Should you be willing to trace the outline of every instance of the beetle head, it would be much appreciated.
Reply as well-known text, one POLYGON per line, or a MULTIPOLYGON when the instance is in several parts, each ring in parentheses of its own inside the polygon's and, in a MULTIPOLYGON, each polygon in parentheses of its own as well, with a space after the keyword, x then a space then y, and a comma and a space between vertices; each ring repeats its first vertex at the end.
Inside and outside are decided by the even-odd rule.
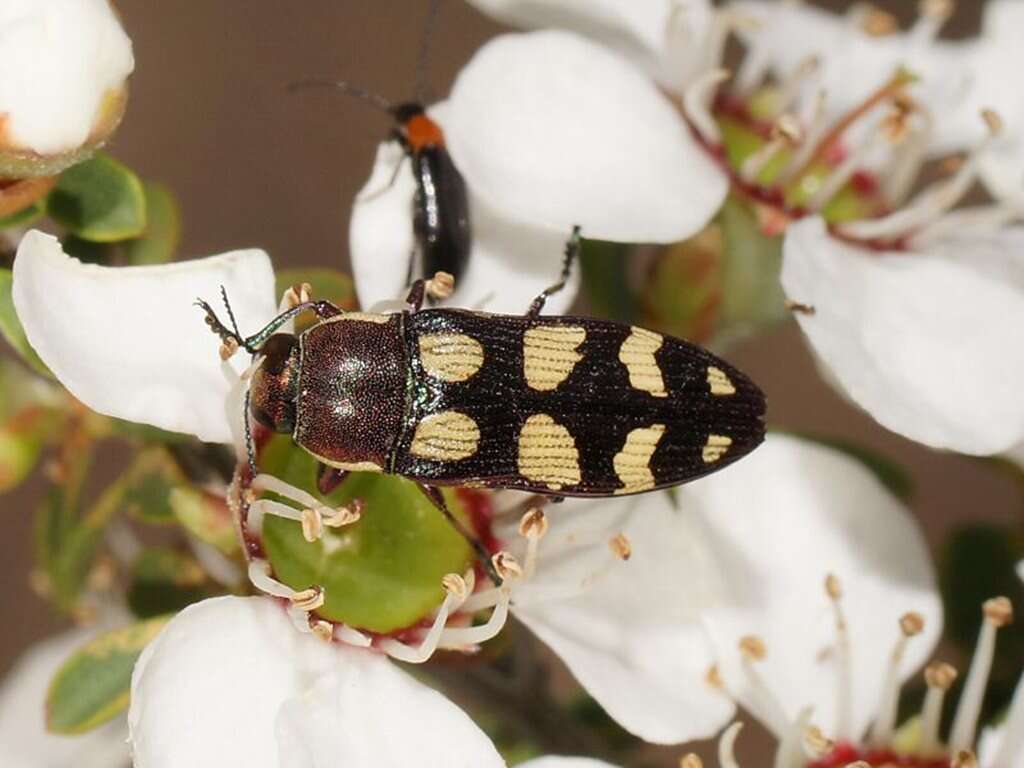
POLYGON ((253 375, 250 390, 250 405, 252 416, 260 423, 276 432, 290 434, 294 431, 296 418, 296 407, 299 370, 299 347, 297 337, 291 334, 280 333, 270 336, 259 350, 263 360, 253 375))

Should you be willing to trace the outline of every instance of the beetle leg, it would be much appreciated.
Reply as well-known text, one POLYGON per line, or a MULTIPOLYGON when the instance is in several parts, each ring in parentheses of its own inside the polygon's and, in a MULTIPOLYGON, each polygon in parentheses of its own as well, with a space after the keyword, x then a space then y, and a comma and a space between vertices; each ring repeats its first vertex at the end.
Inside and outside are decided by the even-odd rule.
POLYGON ((503 578, 499 574, 497 569, 492 561, 492 557, 481 541, 459 520, 451 512, 439 488, 422 484, 417 484, 419 488, 437 509, 441 511, 453 528, 470 544, 482 566, 496 586, 500 586, 503 582, 503 578))
POLYGON ((425 296, 425 285, 426 281, 423 279, 418 279, 412 283, 409 292, 406 298, 406 302, 409 306, 411 312, 418 312, 422 307, 425 296))
POLYGON ((321 462, 318 464, 317 481, 317 487, 320 493, 324 495, 328 495, 340 485, 346 478, 348 474, 346 471, 335 468, 321 462))
POLYGON ((566 285, 571 274, 574 263, 579 256, 581 239, 579 226, 575 226, 565 247, 562 271, 557 282, 543 291, 535 298, 526 314, 527 318, 536 318, 542 310, 548 298, 562 290, 566 285))

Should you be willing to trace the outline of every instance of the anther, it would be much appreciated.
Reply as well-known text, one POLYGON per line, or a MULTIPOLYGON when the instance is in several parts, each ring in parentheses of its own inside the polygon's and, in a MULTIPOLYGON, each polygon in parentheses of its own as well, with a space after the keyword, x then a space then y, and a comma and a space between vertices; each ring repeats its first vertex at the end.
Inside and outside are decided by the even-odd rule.
POLYGON ((923 16, 938 19, 945 21, 951 16, 954 10, 954 4, 952 0, 921 0, 919 7, 919 13, 923 16))
POLYGON ((312 296, 312 287, 309 283, 293 284, 285 291, 282 303, 285 310, 294 308, 299 305, 310 301, 312 296))
POLYGON ((302 611, 309 612, 317 610, 324 604, 325 600, 324 590, 318 586, 314 586, 307 589, 296 592, 289 598, 294 607, 302 611))
POLYGON ((959 750, 950 763, 951 768, 977 768, 978 764, 977 758, 972 750, 959 750))
POLYGON ((784 303, 785 308, 789 311, 797 314, 812 315, 816 314, 816 308, 812 305, 795 301, 787 298, 784 303))
POLYGON ((704 764, 700 757, 694 753, 689 753, 680 758, 679 763, 679 768, 703 768, 704 764))
POLYGON ((948 691, 952 686, 958 675, 957 670, 950 664, 943 662, 935 662, 928 665, 924 672, 924 676, 926 683, 929 687, 948 691))
POLYGON ((817 726, 808 726, 805 730, 803 736, 803 742, 804 748, 808 756, 815 760, 821 759, 833 751, 835 745, 834 741, 826 737, 817 726))
POLYGON ((906 637, 913 637, 919 634, 923 631, 925 622, 921 614, 914 612, 908 612, 899 618, 900 629, 906 637))
POLYGON ((528 510, 521 518, 518 529, 521 536, 528 539, 540 539, 544 537, 547 532, 549 525, 547 518, 542 509, 535 507, 528 510))
POLYGON ((872 768, 871 764, 866 761, 860 760, 848 763, 843 768, 872 768))
POLYGON ((324 642, 332 642, 334 634, 334 626, 329 622, 322 620, 317 620, 311 624, 312 634, 320 640, 324 642))
POLYGON ((469 593, 469 588, 464 578, 460 575, 456 573, 449 573, 442 578, 442 586, 446 593, 456 598, 460 603, 465 600, 469 593))
POLYGON ((361 499, 354 499, 347 505, 332 509, 326 510, 321 511, 323 523, 329 527, 336 528, 352 524, 360 520, 366 503, 361 499), (323 515, 324 511, 328 512, 323 515))
POLYGON ((833 600, 839 600, 842 596, 842 589, 841 582, 835 574, 830 573, 826 576, 825 583, 825 591, 829 598, 833 600))
POLYGON ((228 338, 224 339, 219 349, 220 358, 224 361, 229 360, 236 353, 239 348, 239 344, 237 340, 229 336, 228 338))
POLYGON ((620 532, 607 542, 612 552, 619 560, 628 561, 632 555, 632 547, 630 541, 625 534, 620 532))
POLYGON ((993 109, 983 109, 981 113, 982 118, 985 123, 988 130, 993 137, 1001 135, 1003 133, 1005 125, 1001 115, 993 109))
POLYGON ((312 543, 320 540, 323 534, 323 518, 319 510, 306 508, 301 512, 301 526, 304 539, 308 542, 312 543))
POLYGON ((860 19, 860 24, 863 31, 870 36, 877 37, 887 36, 893 34, 898 31, 899 25, 897 20, 894 15, 874 6, 870 6, 865 9, 860 19))
POLYGON ((749 661, 761 661, 765 659, 767 654, 767 650, 764 641, 759 637, 755 635, 748 635, 740 639, 739 646, 740 651, 744 658, 749 661))
POLYGON ((710 687, 724 691, 725 687, 718 664, 713 664, 707 671, 705 675, 705 681, 710 687))
POLYGON ((447 272, 437 271, 432 278, 426 281, 425 288, 427 295, 435 299, 441 300, 449 298, 454 293, 455 280, 454 276, 447 272))
POLYGON ((523 569, 513 555, 505 551, 499 551, 493 555, 491 560, 495 570, 503 580, 509 580, 521 578, 523 575, 523 569))
POLYGON ((1001 628, 1013 622, 1013 610, 1011 602, 1005 597, 997 597, 986 601, 983 605, 983 613, 986 619, 996 627, 1001 628))

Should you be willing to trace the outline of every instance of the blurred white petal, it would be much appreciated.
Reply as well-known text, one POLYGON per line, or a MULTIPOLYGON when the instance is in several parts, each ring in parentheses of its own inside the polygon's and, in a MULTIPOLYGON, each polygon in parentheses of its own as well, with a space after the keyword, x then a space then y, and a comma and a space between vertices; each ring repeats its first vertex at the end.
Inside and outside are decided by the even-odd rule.
MULTIPOLYGON (((571 231, 560 233, 519 223, 503 218, 470 189, 470 205, 473 245, 466 271, 456 282, 456 293, 441 305, 484 310, 495 313, 522 314, 540 292, 557 281, 561 271, 564 247, 571 231)), ((395 141, 380 144, 373 173, 354 203, 350 227, 350 250, 354 275, 361 306, 368 308, 381 301, 402 300, 407 292, 406 281, 410 257, 413 252, 412 205, 415 189, 415 182, 406 162, 392 186, 387 188, 397 163, 404 155, 395 141)), ((547 301, 545 313, 561 314, 572 304, 578 290, 580 266, 577 262, 571 284, 547 301)), ((430 114, 441 122, 445 114, 444 105, 437 105, 430 114)))
MULTIPOLYGON (((197 436, 211 442, 231 442, 231 432, 224 408, 229 386, 218 355, 219 341, 204 322, 203 312, 193 304, 198 297, 218 306, 220 286, 224 285, 243 333, 254 333, 276 314, 273 271, 268 256, 261 250, 236 251, 199 260, 145 267, 107 267, 85 264, 64 254, 57 238, 32 230, 21 241, 14 267, 13 297, 17 312, 32 347, 73 395, 99 413, 197 436)), ((244 368, 246 355, 239 353, 232 362, 238 372, 244 368)))
POLYGON ((727 190, 727 178, 692 137, 677 110, 641 70, 602 46, 566 32, 546 31, 497 37, 481 48, 459 75, 452 90, 445 127, 452 157, 475 193, 506 218, 545 227, 562 236, 578 223, 585 237, 628 242, 673 242, 699 231, 719 208, 727 190))
POLYGON ((225 597, 202 601, 179 614, 144 652, 134 670, 129 724, 136 768, 220 768, 225 765, 252 768, 308 768, 341 765, 371 765, 382 768, 402 768, 412 764, 466 766, 503 766, 489 741, 460 710, 438 694, 420 685, 381 655, 341 645, 329 645, 297 631, 278 602, 264 598, 225 597))
POLYGON ((835 735, 837 675, 834 663, 835 624, 824 588, 826 574, 836 574, 845 590, 842 599, 852 650, 852 708, 849 735, 858 736, 876 712, 888 662, 899 633, 898 617, 911 610, 925 617, 925 631, 911 642, 901 668, 904 678, 927 658, 941 632, 942 612, 933 569, 921 531, 910 513, 862 464, 834 450, 791 437, 772 435, 761 448, 729 470, 689 486, 681 501, 684 509, 701 508, 711 531, 709 542, 722 584, 721 598, 705 612, 706 625, 720 656, 720 667, 727 685, 748 706, 754 699, 741 667, 738 641, 745 635, 758 635, 767 645, 767 658, 756 667, 792 721, 804 707, 814 707, 814 722, 835 735))
POLYGON ((539 568, 535 576, 514 594, 513 612, 562 658, 577 679, 622 727, 651 743, 676 743, 713 735, 734 714, 733 703, 706 682, 715 657, 701 624, 701 614, 713 597, 710 588, 717 564, 710 560, 700 518, 686 503, 676 510, 665 492, 627 498, 597 501, 569 500, 549 511, 550 530, 540 544, 539 568), (613 558, 607 542, 618 533, 624 533, 632 546, 632 557, 624 563, 613 558))
POLYGON ((532 760, 519 764, 516 768, 616 768, 616 766, 596 759, 579 757, 547 756, 532 760))
POLYGON ((122 716, 82 736, 57 735, 47 731, 45 725, 45 699, 51 681, 58 669, 78 647, 89 641, 95 633, 85 630, 73 630, 34 645, 17 661, 0 686, 0 741, 4 768, 69 768, 118 768, 128 764, 127 729, 122 716))
POLYGON ((134 66, 132 46, 108 0, 5 0, 0 6, 0 60, 7 63, 0 72, 0 145, 9 144, 41 154, 53 154, 77 148, 87 141, 104 107, 104 100, 110 92, 121 88, 134 66))
POLYGON ((1019 329, 1024 326, 1024 229, 1008 229, 986 236, 943 240, 923 253, 872 252, 833 238, 819 217, 793 223, 786 232, 782 283, 789 299, 814 306, 816 312, 796 316, 811 345, 850 397, 885 427, 926 445, 980 455, 1004 452, 1024 439, 1024 398, 1020 397, 1019 382, 1024 380, 1024 348, 1020 344, 1019 329))

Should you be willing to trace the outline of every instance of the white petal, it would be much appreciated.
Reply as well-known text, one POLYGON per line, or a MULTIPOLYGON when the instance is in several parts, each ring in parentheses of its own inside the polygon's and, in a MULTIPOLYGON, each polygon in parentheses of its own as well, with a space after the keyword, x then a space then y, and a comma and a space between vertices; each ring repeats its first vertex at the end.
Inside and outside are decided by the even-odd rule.
POLYGON ((45 697, 53 676, 74 650, 89 640, 93 633, 76 629, 35 645, 14 666, 0 688, 0 740, 5 768, 66 768, 73 765, 77 768, 117 768, 128 764, 128 749, 125 743, 127 731, 122 717, 81 736, 66 736, 49 733, 45 727, 45 697))
POLYGON ((603 43, 633 58, 647 57, 660 50, 664 43, 664 33, 672 8, 671 0, 634 0, 628 4, 612 0, 469 0, 471 5, 505 23, 527 29, 557 28, 575 32, 603 43))
POLYGON ((782 284, 790 299, 815 306, 815 314, 800 314, 797 318, 811 345, 851 398, 885 427, 927 445, 981 455, 1003 452, 1024 439, 1024 400, 1020 397, 1019 382, 1024 380, 1024 348, 1020 346, 1018 329, 1024 326, 1024 229, 1007 229, 990 236, 947 240, 922 253, 881 253, 864 250, 831 237, 822 219, 814 218, 791 225, 786 232, 782 284))
POLYGON ((726 684, 747 705, 753 699, 739 664, 738 640, 745 635, 759 635, 766 643, 768 656, 757 668, 792 720, 804 707, 813 706, 815 723, 831 734, 836 734, 836 673, 833 654, 828 661, 823 655, 834 643, 836 630, 824 588, 826 574, 839 576, 852 651, 852 721, 847 735, 858 736, 876 711, 889 658, 899 633, 898 617, 914 610, 925 618, 925 632, 912 641, 901 668, 904 677, 925 660, 941 633, 942 613, 933 569, 921 531, 910 514, 862 464, 836 451, 791 437, 772 435, 760 449, 725 472, 689 486, 681 500, 685 509, 695 500, 706 515, 713 551, 723 583, 722 600, 706 612, 708 630, 714 639, 726 684))
POLYGON ((701 612, 711 598, 705 578, 714 572, 714 563, 708 562, 697 516, 686 506, 676 510, 665 492, 623 499, 596 501, 569 500, 550 510, 551 529, 540 544, 539 568, 534 577, 515 593, 513 612, 561 657, 578 680, 614 719, 631 732, 651 743, 674 743, 710 736, 726 723, 735 710, 731 702, 706 683, 706 676, 715 658, 700 622, 701 612), (607 541, 622 531, 632 544, 632 558, 620 563, 611 554, 607 541))
MULTIPOLYGON (((556 282, 561 271, 564 246, 570 232, 557 233, 550 230, 520 224, 504 218, 470 190, 470 199, 473 245, 466 271, 456 282, 456 293, 442 305, 484 310, 496 313, 522 314, 541 291, 556 282)), ((413 251, 412 206, 416 186, 407 164, 398 175, 393 186, 387 189, 396 163, 402 159, 401 148, 392 141, 380 145, 372 174, 354 204, 350 227, 350 250, 354 275, 361 305, 368 308, 379 302, 404 299, 410 255, 413 251)), ((573 301, 578 290, 580 269, 577 263, 571 284, 547 301, 545 313, 562 314, 573 301)))
MULTIPOLYGON (((807 79, 802 98, 815 98, 821 88, 827 92, 826 107, 833 120, 855 108, 889 79, 900 66, 910 70, 919 78, 912 88, 913 95, 936 119, 936 127, 941 135, 948 131, 946 124, 962 110, 974 80, 973 58, 975 46, 971 43, 925 42, 909 34, 871 35, 850 19, 803 3, 768 2, 764 0, 741 0, 730 3, 731 7, 757 20, 757 24, 740 25, 737 31, 745 43, 777 78, 788 78, 809 57, 816 57, 819 64, 817 77, 807 79)), ((975 109, 970 115, 971 133, 944 141, 941 150, 937 144, 932 151, 950 151, 969 143, 981 133, 983 126, 975 109)), ((855 125, 852 134, 859 133, 855 125)))
POLYGON ((335 672, 314 682, 302 696, 291 699, 282 709, 277 726, 282 768, 329 768, 336 766, 387 768, 405 768, 416 765, 452 768, 503 768, 505 764, 489 739, 466 714, 439 693, 426 687, 399 669, 384 656, 361 650, 342 651, 335 672))
POLYGON ((16 146, 43 154, 52 154, 77 148, 87 141, 108 92, 123 86, 134 65, 131 43, 107 0, 5 0, 0 6, 0 60, 9 63, 0 70, 0 113, 6 120, 0 122, 0 145, 6 139, 16 146))
POLYGON ((481 766, 502 765, 489 741, 460 710, 438 694, 421 686, 384 658, 372 652, 322 642, 297 631, 278 602, 264 598, 223 597, 194 604, 177 616, 144 652, 134 671, 129 722, 136 768, 213 768, 227 765, 251 768, 308 768, 341 765, 406 766, 417 762, 412 756, 420 754, 425 765, 481 766))
POLYGON ((547 756, 528 761, 520 764, 516 768, 617 768, 606 762, 590 758, 577 757, 547 756))
MULTIPOLYGON (((254 333, 275 315, 274 277, 268 256, 261 250, 237 251, 205 259, 158 266, 113 268, 84 264, 64 254, 56 238, 33 230, 22 239, 15 262, 13 296, 16 310, 34 349, 70 392, 92 409, 104 414, 198 436, 210 442, 231 442, 231 433, 224 406, 229 387, 218 353, 219 341, 205 324, 201 310, 193 304, 198 297, 218 306, 220 286, 225 287, 243 333, 254 333)), ((232 361, 239 372, 247 363, 241 352, 232 361)))
POLYGON ((727 189, 727 180, 710 157, 696 144, 674 106, 640 70, 607 49, 566 32, 547 31, 497 37, 481 48, 457 78, 452 91, 445 128, 452 157, 476 194, 507 218, 545 227, 561 235, 579 223, 585 237, 628 242, 673 242, 699 231, 719 208, 727 189))

